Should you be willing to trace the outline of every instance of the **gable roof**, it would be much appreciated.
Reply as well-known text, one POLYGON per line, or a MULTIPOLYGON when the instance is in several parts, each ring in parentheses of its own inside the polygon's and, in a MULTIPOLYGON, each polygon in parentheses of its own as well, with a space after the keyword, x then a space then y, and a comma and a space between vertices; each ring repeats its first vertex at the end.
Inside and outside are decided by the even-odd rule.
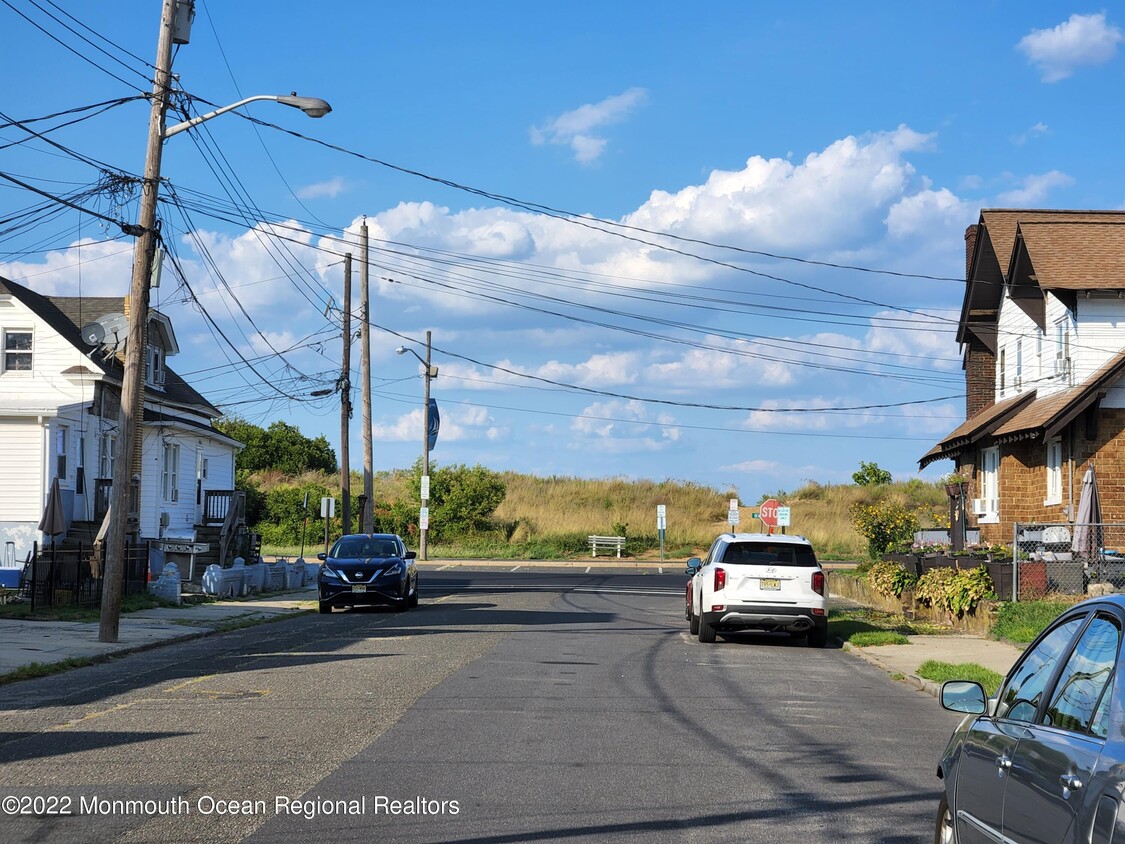
MULTIPOLYGON (((83 339, 80 327, 107 313, 125 312, 125 299, 121 297, 47 297, 13 281, 0 277, 0 293, 8 293, 43 320, 59 335, 86 356, 92 365, 103 372, 107 379, 121 385, 125 369, 117 357, 92 354, 95 348, 83 339)), ((166 376, 163 392, 149 390, 147 398, 151 401, 185 406, 214 418, 223 415, 220 411, 165 364, 166 376)), ((167 320, 166 316, 152 310, 154 318, 167 320)))
POLYGON ((1020 222, 1018 229, 1018 237, 1026 251, 1039 286, 1043 290, 1055 289, 1076 290, 1098 289, 1125 290, 1125 214, 1121 219, 1113 222, 1065 221, 1044 222, 1032 221, 1020 222))

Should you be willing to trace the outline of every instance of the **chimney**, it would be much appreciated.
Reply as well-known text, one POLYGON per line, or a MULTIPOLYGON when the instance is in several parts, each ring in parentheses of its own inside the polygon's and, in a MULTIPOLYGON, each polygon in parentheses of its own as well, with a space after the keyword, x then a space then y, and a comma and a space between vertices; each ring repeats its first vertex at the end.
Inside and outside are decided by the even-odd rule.
POLYGON ((976 223, 967 227, 964 235, 966 252, 965 263, 965 275, 967 281, 971 270, 974 251, 977 242, 979 226, 976 223))

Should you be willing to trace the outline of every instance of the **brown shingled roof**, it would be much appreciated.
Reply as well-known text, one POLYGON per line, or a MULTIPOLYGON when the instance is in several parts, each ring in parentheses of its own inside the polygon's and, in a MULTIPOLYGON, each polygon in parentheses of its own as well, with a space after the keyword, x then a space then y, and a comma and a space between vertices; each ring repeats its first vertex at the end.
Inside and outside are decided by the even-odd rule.
POLYGON ((1101 396, 1104 392, 1125 370, 1125 350, 1117 354, 1084 383, 1068 390, 1045 397, 1030 404, 993 431, 993 435, 998 439, 1017 439, 1042 433, 1045 438, 1054 436, 1101 396))
POLYGON ((939 459, 952 458, 981 438, 992 433, 1012 416, 1016 414, 1035 397, 1035 390, 1003 400, 984 409, 964 422, 937 444, 919 460, 920 469, 939 459))
POLYGON ((981 209, 981 221, 988 230, 988 234, 999 261, 1001 270, 1006 277, 1015 240, 1017 226, 1026 223, 1060 223, 1064 222, 1083 223, 1103 222, 1107 223, 1125 222, 1125 211, 1046 210, 1042 209, 981 209))
POLYGON ((1020 221, 1019 232, 1023 240, 1040 288, 1077 290, 1096 289, 1125 290, 1125 217, 1115 222, 1092 222, 1054 221, 1050 222, 1020 221))

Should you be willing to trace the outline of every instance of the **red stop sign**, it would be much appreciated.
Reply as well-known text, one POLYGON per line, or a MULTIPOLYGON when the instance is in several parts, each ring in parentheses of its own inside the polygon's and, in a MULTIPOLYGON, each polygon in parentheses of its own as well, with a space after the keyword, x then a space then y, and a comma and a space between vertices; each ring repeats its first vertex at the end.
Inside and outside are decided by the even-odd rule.
POLYGON ((770 527, 776 527, 778 523, 778 513, 779 503, 775 498, 770 498, 763 502, 759 507, 759 517, 763 524, 770 527))

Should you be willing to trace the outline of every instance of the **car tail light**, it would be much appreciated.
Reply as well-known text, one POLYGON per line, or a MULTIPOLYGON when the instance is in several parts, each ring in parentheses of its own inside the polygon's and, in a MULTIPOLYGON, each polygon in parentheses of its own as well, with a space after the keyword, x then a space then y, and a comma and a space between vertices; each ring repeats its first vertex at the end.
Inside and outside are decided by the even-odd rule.
POLYGON ((817 571, 812 574, 811 587, 813 591, 822 596, 825 596, 825 577, 822 571, 817 571))
POLYGON ((716 568, 714 571, 714 576, 713 591, 720 591, 725 588, 726 576, 725 570, 722 568, 716 568))

